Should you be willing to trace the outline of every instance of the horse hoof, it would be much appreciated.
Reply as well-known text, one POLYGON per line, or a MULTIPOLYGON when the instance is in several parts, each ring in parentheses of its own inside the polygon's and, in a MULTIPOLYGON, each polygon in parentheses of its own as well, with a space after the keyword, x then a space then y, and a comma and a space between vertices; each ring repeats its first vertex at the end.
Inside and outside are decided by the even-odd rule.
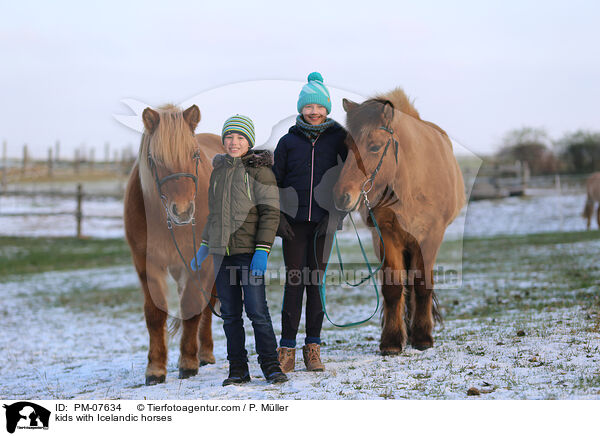
POLYGON ((199 366, 203 366, 216 363, 216 360, 212 352, 201 352, 203 353, 199 353, 199 366))
POLYGON ((386 348, 381 348, 381 355, 384 356, 394 356, 398 355, 402 353, 402 348, 400 347, 384 347, 386 348))
POLYGON ((427 349, 433 347, 434 340, 430 334, 422 334, 418 335, 412 335, 409 341, 412 347, 420 351, 426 350, 427 349))
POLYGON ((153 376, 147 376, 146 379, 146 383, 145 381, 146 386, 150 386, 162 383, 166 382, 165 381, 166 377, 165 375, 157 376, 151 375, 153 376))
POLYGON ((179 371, 179 379, 186 379, 194 376, 197 375, 198 371, 198 369, 186 369, 180 368, 179 371))

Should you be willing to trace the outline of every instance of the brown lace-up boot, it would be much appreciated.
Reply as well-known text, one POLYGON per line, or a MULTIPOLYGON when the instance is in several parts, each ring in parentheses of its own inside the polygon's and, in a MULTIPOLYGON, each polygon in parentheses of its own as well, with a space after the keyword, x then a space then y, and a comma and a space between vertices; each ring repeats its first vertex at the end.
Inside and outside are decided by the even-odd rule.
POLYGON ((277 349, 278 354, 278 358, 282 372, 287 373, 294 371, 295 367, 295 348, 281 347, 277 349))
POLYGON ((306 344, 303 348, 303 355, 305 364, 308 371, 324 371, 325 368, 321 360, 320 355, 320 344, 310 343, 312 344, 306 344))

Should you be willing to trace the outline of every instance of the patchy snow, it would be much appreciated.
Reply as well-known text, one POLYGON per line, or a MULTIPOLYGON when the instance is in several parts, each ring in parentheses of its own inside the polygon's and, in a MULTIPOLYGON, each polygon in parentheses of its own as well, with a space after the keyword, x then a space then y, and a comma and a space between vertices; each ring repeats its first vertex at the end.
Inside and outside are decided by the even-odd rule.
MULTIPOLYGON (((85 306, 85 296, 140 288, 132 265, 11 277, 0 283, 0 295, 4 296, 0 308, 0 352, 2 356, 0 398, 158 399, 463 399, 473 386, 487 399, 555 398, 600 399, 600 317, 598 307, 572 300, 577 295, 598 298, 598 286, 574 289, 556 283, 556 273, 549 262, 532 262, 551 253, 569 261, 569 269, 595 275, 600 241, 520 247, 518 254, 529 262, 520 263, 509 256, 499 256, 497 272, 480 259, 467 259, 461 289, 444 289, 444 278, 438 279, 438 293, 447 321, 433 333, 437 344, 432 349, 422 352, 409 348, 397 357, 378 355, 379 316, 358 327, 341 330, 324 321, 322 356, 327 369, 323 374, 304 371, 300 348, 297 352, 297 368, 285 385, 267 385, 257 365, 252 328, 245 319, 252 382, 241 387, 220 385, 227 374, 225 340, 220 320, 213 319, 216 364, 200 368, 198 375, 186 380, 177 380, 178 338, 170 339, 167 383, 150 387, 143 385, 148 339, 141 302, 112 304, 102 301, 85 306)), ((550 194, 470 203, 448 230, 446 239, 459 239, 465 224, 467 237, 556 231, 583 230, 586 224, 580 215, 585 199, 582 193, 560 195, 550 194)), ((340 324, 370 316, 376 305, 371 287, 356 289, 335 285, 328 288, 328 310, 332 319, 340 324)), ((15 218, 0 216, 0 235, 74 235, 76 225, 72 216, 15 218)), ((74 201, 66 199, 0 197, 0 213, 74 211, 74 201)), ((123 237, 122 220, 85 220, 83 229, 86 235, 98 237, 123 237)), ((122 202, 92 200, 84 202, 84 214, 121 216, 122 202)), ((276 335, 280 334, 282 285, 270 285, 268 299, 276 335)), ((339 236, 341 246, 355 246, 355 236, 348 220, 339 236)), ((276 240, 268 269, 282 270, 280 239, 276 240)), ((370 232, 356 220, 367 251, 371 251, 370 232)), ((362 261, 358 249, 343 252, 345 261, 362 261)), ((443 267, 460 269, 458 265, 448 264, 443 267)))
MULTIPOLYGON (((30 197, 0 196, 0 235, 17 236, 76 236, 76 202, 74 198, 65 198, 41 196, 30 197), (37 216, 44 213, 65 214, 56 216, 37 216), (3 216, 3 214, 32 214, 27 216, 3 216)), ((123 203, 114 199, 87 199, 83 201, 82 212, 84 218, 82 222, 82 234, 90 237, 107 238, 124 237, 123 216, 123 203)))
MULTIPOLYGON (((551 190, 531 190, 533 195, 495 200, 486 200, 469 203, 446 231, 446 240, 460 239, 463 235, 470 237, 562 231, 585 230, 585 221, 581 216, 585 202, 585 194, 570 191, 562 196, 551 190)), ((31 198, 0 196, 0 235, 43 236, 74 236, 76 231, 75 211, 76 207, 74 198, 50 198, 42 196, 31 198), (68 215, 49 217, 38 216, 20 217, 1 216, 7 213, 59 213, 68 213, 68 215)), ((83 202, 83 218, 82 231, 85 236, 101 238, 124 237, 122 217, 123 206, 121 201, 110 199, 102 200, 88 199, 83 202), (102 216, 108 218, 84 218, 87 216, 102 216)), ((347 218, 344 223, 344 231, 337 233, 340 240, 353 240, 355 236, 350 222, 347 218)), ((369 229, 365 228, 359 217, 355 214, 355 221, 359 230, 360 237, 368 241, 371 234, 369 229)))
MULTIPOLYGON (((301 399, 465 399, 468 388, 475 387, 482 393, 478 398, 503 399, 600 398, 600 341, 597 313, 580 306, 552 308, 543 311, 515 309, 506 300, 526 289, 531 293, 522 299, 546 298, 550 301, 565 298, 572 290, 559 287, 544 289, 545 272, 539 272, 535 278, 524 272, 511 276, 473 274, 468 276, 462 289, 441 291, 442 306, 451 308, 450 319, 435 332, 436 345, 432 349, 422 352, 409 348, 399 356, 382 356, 378 354, 379 321, 377 316, 366 324, 351 329, 339 329, 324 321, 322 356, 327 370, 323 373, 309 373, 303 369, 300 348, 297 353, 297 371, 290 374, 290 381, 281 385, 266 384, 257 363, 251 326, 245 319, 252 380, 248 385, 222 387, 221 382, 227 375, 225 340, 220 320, 213 320, 216 364, 200 368, 198 376, 185 380, 177 380, 178 338, 169 340, 168 376, 165 384, 149 387, 143 385, 148 341, 142 307, 81 307, 60 303, 74 294, 139 286, 132 266, 124 266, 67 272, 51 272, 19 278, 0 284, 0 293, 3 297, 0 348, 4 362, 1 370, 2 398, 73 399, 301 399), (460 319, 493 303, 506 305, 506 309, 491 316, 460 319), (461 300, 453 307, 452 300, 461 300)), ((370 290, 359 291, 332 287, 328 300, 330 316, 337 322, 354 321, 371 313, 376 302, 370 290)), ((268 298, 276 334, 280 329, 281 286, 270 287, 268 298)), ((587 255, 599 249, 598 244, 580 244, 576 249, 587 255)), ((599 289, 595 287, 581 291, 597 295, 599 289)))

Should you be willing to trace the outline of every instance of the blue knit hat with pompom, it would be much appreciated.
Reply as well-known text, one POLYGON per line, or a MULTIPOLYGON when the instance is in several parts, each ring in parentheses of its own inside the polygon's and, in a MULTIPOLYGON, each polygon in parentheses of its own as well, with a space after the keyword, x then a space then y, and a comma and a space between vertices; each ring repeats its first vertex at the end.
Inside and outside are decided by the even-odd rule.
POLYGON ((299 95, 297 106, 298 113, 301 113, 303 107, 308 104, 318 104, 324 106, 327 110, 328 115, 331 111, 331 101, 329 92, 327 88, 323 83, 323 76, 318 72, 313 72, 308 75, 308 83, 304 85, 299 95))

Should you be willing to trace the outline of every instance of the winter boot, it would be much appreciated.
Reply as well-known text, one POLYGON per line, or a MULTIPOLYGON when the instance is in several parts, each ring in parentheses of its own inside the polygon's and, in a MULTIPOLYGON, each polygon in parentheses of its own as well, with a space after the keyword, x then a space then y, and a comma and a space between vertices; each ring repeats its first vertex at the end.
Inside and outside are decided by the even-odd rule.
POLYGON ((223 381, 222 385, 225 386, 233 384, 241 384, 249 382, 250 380, 249 370, 247 362, 239 361, 231 361, 229 368, 229 377, 223 381))
POLYGON ((282 371, 278 361, 277 360, 263 364, 261 364, 261 368, 266 380, 272 383, 282 383, 288 381, 288 378, 282 371))
POLYGON ((294 371, 295 367, 295 348, 281 347, 277 349, 278 355, 278 359, 281 369, 283 373, 288 373, 294 371))
POLYGON ((319 372, 324 371, 325 367, 321 361, 320 354, 320 344, 311 343, 303 346, 303 356, 306 367, 308 371, 317 371, 319 372))

